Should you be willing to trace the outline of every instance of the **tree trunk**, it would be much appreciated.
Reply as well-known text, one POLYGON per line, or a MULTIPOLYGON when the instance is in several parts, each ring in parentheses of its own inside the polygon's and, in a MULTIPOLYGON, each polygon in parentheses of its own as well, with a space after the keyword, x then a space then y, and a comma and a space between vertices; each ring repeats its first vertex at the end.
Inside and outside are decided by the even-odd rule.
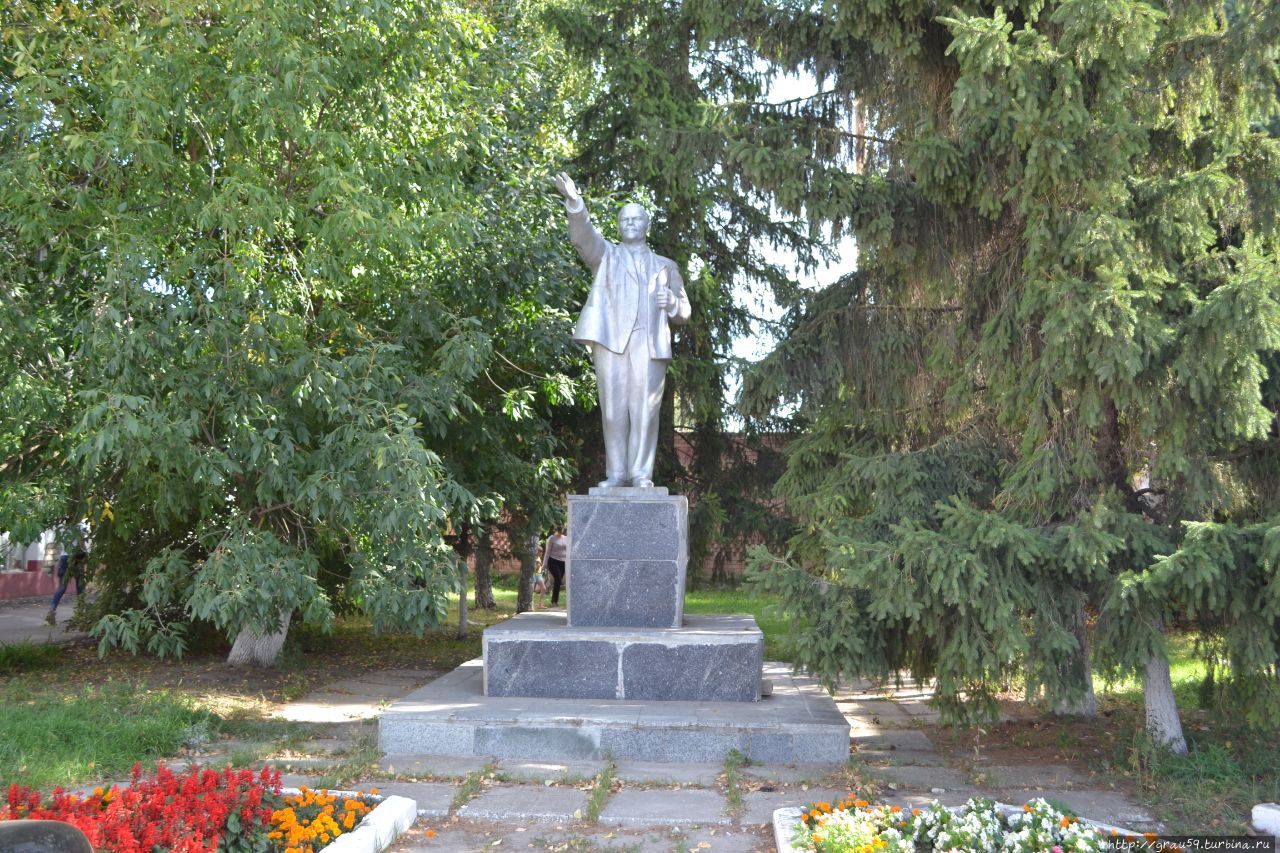
POLYGON ((1068 660, 1059 673, 1063 681, 1074 688, 1071 695, 1052 698, 1050 705, 1052 713, 1056 715, 1094 718, 1098 715, 1093 685, 1085 609, 1083 599, 1077 595, 1072 611, 1068 615, 1069 627, 1077 641, 1077 650, 1068 660))
POLYGON ((465 559, 458 559, 459 583, 459 601, 458 606, 459 618, 456 639, 466 639, 468 631, 467 596, 468 588, 468 566, 465 559))
POLYGON ((1170 668, 1167 659, 1160 655, 1154 655, 1147 661, 1143 682, 1146 716, 1146 730, 1155 742, 1178 754, 1186 754, 1188 750, 1182 728, 1171 681, 1170 668))
POLYGON ((492 540, 492 529, 486 526, 479 532, 475 545, 474 588, 474 606, 478 609, 496 609, 496 603, 492 589, 492 565, 493 561, 492 540))
POLYGON ((245 666, 268 667, 274 665, 285 643, 291 618, 290 614, 282 614, 281 629, 277 632, 264 634, 256 631, 242 630, 237 636, 227 658, 227 664, 231 666, 245 666))
POLYGON ((514 534, 512 544, 520 561, 521 566, 516 607, 516 613, 522 613, 533 609, 532 579, 535 570, 536 558, 539 538, 536 533, 529 533, 525 527, 514 534))
POLYGON ((726 551, 729 546, 725 543, 720 543, 716 549, 712 562, 711 582, 712 586, 727 586, 729 583, 729 577, 726 568, 727 556, 726 551))

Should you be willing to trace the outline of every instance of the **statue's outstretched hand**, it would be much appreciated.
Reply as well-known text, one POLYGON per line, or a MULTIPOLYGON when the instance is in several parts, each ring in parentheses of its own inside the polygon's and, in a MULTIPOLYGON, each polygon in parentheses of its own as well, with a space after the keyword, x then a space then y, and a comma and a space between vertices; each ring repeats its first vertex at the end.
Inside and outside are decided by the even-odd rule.
POLYGON ((580 200, 580 196, 572 179, 565 173, 561 172, 554 176, 553 181, 557 189, 566 200, 572 204, 580 200))

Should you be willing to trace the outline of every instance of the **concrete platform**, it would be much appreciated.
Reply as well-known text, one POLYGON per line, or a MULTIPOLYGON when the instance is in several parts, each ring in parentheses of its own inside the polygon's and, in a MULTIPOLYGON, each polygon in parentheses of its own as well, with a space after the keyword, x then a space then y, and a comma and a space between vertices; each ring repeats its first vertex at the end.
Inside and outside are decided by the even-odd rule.
POLYGON ((486 697, 483 691, 483 663, 476 659, 394 703, 383 712, 379 721, 380 746, 393 764, 397 755, 435 754, 552 761, 605 760, 660 762, 722 762, 730 749, 736 749, 754 762, 843 764, 849 755, 849 727, 833 701, 815 681, 793 675, 786 664, 764 663, 765 676, 774 683, 773 695, 758 702, 716 702, 486 697))
POLYGON ((567 626, 564 613, 527 612, 484 630, 483 638, 485 667, 484 693, 494 697, 534 697, 580 699, 619 699, 754 702, 760 699, 764 635, 750 615, 690 614, 682 627, 657 629, 567 626))

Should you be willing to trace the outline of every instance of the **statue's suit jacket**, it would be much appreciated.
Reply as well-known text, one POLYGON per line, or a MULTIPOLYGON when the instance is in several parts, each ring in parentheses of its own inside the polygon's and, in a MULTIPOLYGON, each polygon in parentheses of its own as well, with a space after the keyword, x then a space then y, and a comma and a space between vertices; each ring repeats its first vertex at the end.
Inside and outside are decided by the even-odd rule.
POLYGON ((646 246, 642 256, 643 289, 628 285, 629 248, 608 242, 592 225, 584 204, 577 209, 567 211, 570 237, 583 260, 594 273, 593 284, 574 331, 574 341, 585 344, 598 343, 613 352, 622 354, 636 323, 637 312, 643 309, 646 313, 641 326, 647 330, 649 355, 651 359, 671 360, 672 356, 670 323, 682 324, 688 320, 691 309, 677 265, 672 260, 656 254, 646 246), (668 271, 668 287, 675 298, 675 304, 664 311, 655 307, 656 274, 663 269, 668 271))

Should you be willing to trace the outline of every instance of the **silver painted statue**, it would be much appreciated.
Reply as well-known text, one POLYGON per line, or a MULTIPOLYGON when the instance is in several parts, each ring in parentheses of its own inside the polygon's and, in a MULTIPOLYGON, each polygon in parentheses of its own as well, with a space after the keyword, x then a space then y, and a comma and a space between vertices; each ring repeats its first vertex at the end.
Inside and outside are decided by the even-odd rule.
POLYGON ((670 324, 684 324, 692 312, 679 270, 672 260, 655 254, 645 242, 651 218, 642 205, 626 203, 617 214, 622 244, 609 243, 592 225, 584 203, 571 178, 562 173, 554 177, 555 186, 565 199, 570 238, 595 278, 575 329, 574 340, 590 346, 598 384, 606 459, 606 477, 600 487, 630 486, 651 488, 657 437, 657 425, 667 366, 672 357, 670 324))

